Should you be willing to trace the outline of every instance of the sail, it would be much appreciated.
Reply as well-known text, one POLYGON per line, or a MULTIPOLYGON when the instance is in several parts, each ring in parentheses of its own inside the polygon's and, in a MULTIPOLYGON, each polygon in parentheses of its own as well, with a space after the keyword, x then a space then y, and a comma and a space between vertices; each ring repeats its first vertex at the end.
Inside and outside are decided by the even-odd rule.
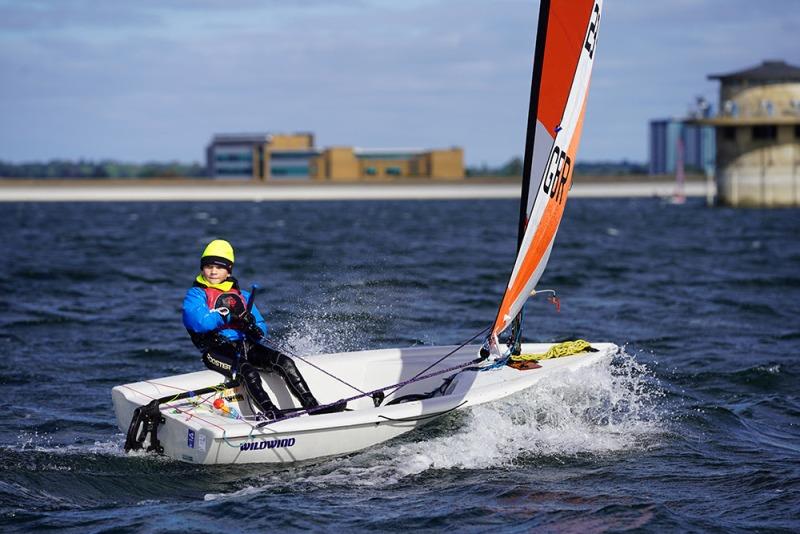
POLYGON ((685 169, 684 158, 685 148, 683 140, 679 135, 676 142, 677 161, 676 162, 676 179, 675 190, 673 194, 673 203, 678 204, 684 203, 686 199, 685 194, 685 169))
POLYGON ((561 219, 571 185, 576 155, 580 138, 602 9, 603 0, 541 0, 535 55, 523 173, 518 246, 518 254, 492 330, 494 338, 506 329, 521 311, 527 299, 535 288, 546 266, 561 219))

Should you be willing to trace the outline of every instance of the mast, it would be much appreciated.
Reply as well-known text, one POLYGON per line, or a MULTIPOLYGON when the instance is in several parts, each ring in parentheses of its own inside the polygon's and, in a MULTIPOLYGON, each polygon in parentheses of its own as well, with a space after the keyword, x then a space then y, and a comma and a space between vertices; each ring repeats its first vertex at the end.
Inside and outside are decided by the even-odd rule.
MULTIPOLYGON (((531 174, 541 82, 542 78, 544 55, 550 7, 550 0, 541 0, 535 46, 531 86, 523 167, 517 247, 518 254, 522 244, 527 225, 532 202, 531 193, 531 174)), ((521 336, 524 308, 514 318, 511 332, 512 354, 520 355, 521 347, 521 336)))
POLYGON ((523 308, 546 268, 572 182, 574 166, 584 118, 603 0, 541 0, 532 78, 523 173, 516 259, 487 342, 487 348, 501 344, 497 337, 513 325, 510 350, 519 349, 523 308))

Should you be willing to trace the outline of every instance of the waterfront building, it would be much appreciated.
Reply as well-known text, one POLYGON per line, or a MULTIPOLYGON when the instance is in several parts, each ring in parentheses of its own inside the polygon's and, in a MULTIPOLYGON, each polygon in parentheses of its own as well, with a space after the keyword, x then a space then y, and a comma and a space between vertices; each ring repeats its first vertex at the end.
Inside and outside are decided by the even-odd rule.
POLYGON ((369 149, 345 147, 333 147, 327 149, 312 163, 313 175, 316 179, 327 180, 375 179, 418 178, 445 179, 464 179, 463 150, 457 147, 441 150, 409 149, 369 149))
POLYGON ((693 120, 695 124, 715 127, 717 141, 716 170, 718 201, 723 204, 737 206, 800 206, 800 69, 781 61, 765 61, 759 66, 726 74, 709 75, 709 79, 720 81, 720 112, 715 116, 693 120))
POLYGON ((291 134, 271 134, 265 133, 243 134, 225 134, 215 135, 206 150, 206 163, 209 175, 215 178, 249 179, 262 180, 272 178, 309 178, 311 160, 319 155, 319 151, 314 149, 314 138, 312 133, 303 132, 291 134))
POLYGON ((346 147, 315 148, 313 133, 279 134, 259 133, 255 134, 229 134, 215 135, 206 150, 207 169, 211 177, 223 179, 282 180, 352 181, 359 180, 387 180, 409 178, 434 179, 464 179, 463 149, 456 147, 441 150, 431 149, 369 149, 346 147))
MULTIPOLYGON (((707 175, 713 174, 716 148, 714 128, 706 125, 694 124, 683 119, 662 119, 650 121, 649 142, 649 175, 676 174, 679 146, 682 142, 684 151, 683 158, 685 167, 688 172, 703 173, 707 175)), ((700 113, 709 113, 710 107, 704 107, 700 113)))

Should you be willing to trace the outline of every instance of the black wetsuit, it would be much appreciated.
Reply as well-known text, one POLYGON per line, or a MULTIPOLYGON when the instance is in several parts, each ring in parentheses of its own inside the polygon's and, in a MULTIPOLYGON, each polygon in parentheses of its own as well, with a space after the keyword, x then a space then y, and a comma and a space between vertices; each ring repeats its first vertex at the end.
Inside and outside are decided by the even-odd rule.
POLYGON ((207 367, 230 378, 236 373, 240 378, 250 396, 262 412, 270 418, 275 415, 276 409, 262 385, 258 370, 278 373, 285 381, 289 390, 300 402, 304 409, 314 408, 319 404, 311 393, 309 388, 293 361, 288 356, 261 343, 248 340, 239 341, 221 340, 204 348, 202 359, 207 367))

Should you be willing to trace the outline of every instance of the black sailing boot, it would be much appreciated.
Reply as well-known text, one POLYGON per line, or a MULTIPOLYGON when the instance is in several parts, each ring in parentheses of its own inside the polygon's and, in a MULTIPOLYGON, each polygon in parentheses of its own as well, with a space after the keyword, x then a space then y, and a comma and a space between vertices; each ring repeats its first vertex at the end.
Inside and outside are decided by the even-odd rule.
POLYGON ((296 383, 294 387, 299 388, 304 387, 306 392, 299 395, 303 408, 310 411, 309 415, 316 415, 339 412, 346 410, 346 401, 342 400, 324 408, 318 409, 313 409, 318 407, 319 403, 314 396, 310 392, 306 383, 298 373, 298 376, 302 385, 296 383))
POLYGON ((282 353, 273 367, 280 372, 284 378, 288 387, 292 393, 300 402, 303 408, 309 411, 311 415, 343 411, 346 407, 346 402, 343 401, 332 406, 319 410, 315 410, 320 404, 311 392, 309 387, 300 373, 293 361, 282 353))

